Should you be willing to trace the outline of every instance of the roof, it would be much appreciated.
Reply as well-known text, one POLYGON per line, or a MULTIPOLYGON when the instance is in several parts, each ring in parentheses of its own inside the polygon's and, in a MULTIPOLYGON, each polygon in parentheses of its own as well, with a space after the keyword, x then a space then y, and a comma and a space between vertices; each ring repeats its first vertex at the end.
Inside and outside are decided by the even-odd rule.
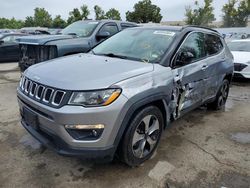
POLYGON ((168 30, 177 31, 181 31, 182 29, 182 27, 178 26, 169 26, 155 25, 142 25, 144 26, 138 27, 136 28, 143 29, 148 29, 163 30, 168 30))
POLYGON ((0 35, 1 37, 5 36, 18 35, 28 35, 26 33, 14 32, 10 33, 1 33, 0 35))
POLYGON ((88 19, 84 20, 80 20, 76 22, 91 22, 106 23, 110 22, 121 23, 127 23, 137 25, 136 23, 132 22, 123 21, 117 20, 105 19, 99 20, 95 20, 88 19))
POLYGON ((179 31, 180 31, 180 32, 185 30, 186 31, 207 31, 215 33, 219 35, 219 33, 215 30, 209 28, 196 26, 169 26, 157 24, 143 24, 142 27, 140 27, 138 28, 149 29, 166 30, 179 31))

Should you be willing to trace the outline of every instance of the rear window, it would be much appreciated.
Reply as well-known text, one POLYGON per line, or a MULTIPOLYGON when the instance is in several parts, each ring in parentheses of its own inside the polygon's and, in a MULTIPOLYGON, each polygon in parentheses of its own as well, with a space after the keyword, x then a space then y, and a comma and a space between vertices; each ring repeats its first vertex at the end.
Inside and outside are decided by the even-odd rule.
POLYGON ((219 53, 221 50, 222 52, 223 46, 222 42, 220 38, 221 37, 215 36, 217 35, 206 34, 205 37, 205 47, 207 55, 213 55, 219 53))

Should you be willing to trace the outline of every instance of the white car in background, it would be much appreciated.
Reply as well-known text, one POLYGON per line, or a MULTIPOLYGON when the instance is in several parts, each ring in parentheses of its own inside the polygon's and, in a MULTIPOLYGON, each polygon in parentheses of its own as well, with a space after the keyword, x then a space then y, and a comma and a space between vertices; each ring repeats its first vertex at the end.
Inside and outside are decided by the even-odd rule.
POLYGON ((228 46, 234 57, 234 76, 237 77, 250 78, 250 39, 245 39, 243 40, 234 40, 228 43, 228 46))

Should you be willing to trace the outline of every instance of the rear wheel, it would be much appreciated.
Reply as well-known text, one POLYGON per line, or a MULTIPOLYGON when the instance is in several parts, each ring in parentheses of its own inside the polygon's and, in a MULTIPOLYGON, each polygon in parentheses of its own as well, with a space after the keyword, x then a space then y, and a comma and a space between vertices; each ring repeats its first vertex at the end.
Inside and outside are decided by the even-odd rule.
POLYGON ((229 85, 230 85, 228 80, 226 79, 224 79, 222 84, 217 94, 216 99, 214 102, 207 104, 207 105, 209 109, 218 110, 222 109, 225 105, 228 97, 229 91, 229 85))
POLYGON ((139 111, 132 120, 123 138, 120 150, 121 151, 120 156, 124 162, 130 166, 137 166, 141 164, 152 156, 159 142, 161 136, 163 124, 163 117, 161 112, 158 107, 153 106, 149 106, 139 111))

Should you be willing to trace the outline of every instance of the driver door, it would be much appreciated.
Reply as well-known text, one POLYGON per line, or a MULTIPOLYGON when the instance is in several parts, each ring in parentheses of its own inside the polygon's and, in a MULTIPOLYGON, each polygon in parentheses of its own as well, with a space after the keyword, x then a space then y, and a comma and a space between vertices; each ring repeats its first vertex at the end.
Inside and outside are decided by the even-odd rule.
POLYGON ((204 97, 206 93, 204 93, 206 85, 204 85, 205 74, 204 71, 206 66, 205 57, 206 56, 204 48, 204 34, 199 32, 193 32, 187 36, 181 45, 176 54, 173 60, 172 65, 173 70, 174 82, 176 88, 177 102, 177 112, 176 110, 177 117, 201 105, 204 97))
POLYGON ((1 40, 3 40, 3 44, 1 44, 0 49, 0 59, 3 61, 17 61, 19 56, 19 47, 17 42, 16 41, 16 36, 12 35, 10 36, 6 36, 6 37, 1 40))

